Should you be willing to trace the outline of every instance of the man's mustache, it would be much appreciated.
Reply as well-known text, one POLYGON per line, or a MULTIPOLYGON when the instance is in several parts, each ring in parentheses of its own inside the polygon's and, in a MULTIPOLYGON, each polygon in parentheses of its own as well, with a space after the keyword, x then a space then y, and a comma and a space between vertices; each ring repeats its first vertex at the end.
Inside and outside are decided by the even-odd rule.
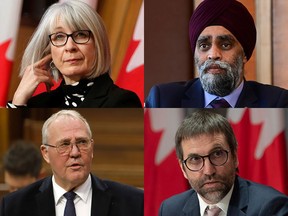
POLYGON ((222 69, 226 71, 230 68, 230 65, 228 63, 220 61, 208 60, 204 62, 200 67, 200 71, 202 71, 206 73, 209 69, 222 69))

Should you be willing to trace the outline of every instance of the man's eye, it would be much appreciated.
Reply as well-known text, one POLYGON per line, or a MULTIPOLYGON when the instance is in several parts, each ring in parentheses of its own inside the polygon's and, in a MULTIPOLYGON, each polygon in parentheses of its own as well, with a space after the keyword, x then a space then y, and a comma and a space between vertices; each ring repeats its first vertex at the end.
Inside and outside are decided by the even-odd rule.
POLYGON ((75 143, 78 145, 85 145, 89 142, 87 140, 83 139, 84 140, 79 140, 75 143))
POLYGON ((203 43, 202 42, 199 46, 200 51, 201 50, 205 50, 204 51, 209 49, 209 44, 203 43))
POLYGON ((200 44, 200 46, 199 47, 203 49, 207 48, 209 46, 206 44, 200 44))
POLYGON ((189 163, 197 163, 201 161, 203 159, 201 157, 197 156, 192 156, 194 157, 190 157, 187 161, 189 163))
POLYGON ((230 49, 231 48, 231 44, 229 43, 226 43, 222 44, 222 47, 225 49, 230 49))
POLYGON ((59 147, 65 147, 70 145, 70 142, 64 142, 60 144, 59 147))
POLYGON ((223 156, 224 155, 224 151, 222 150, 217 150, 211 153, 211 154, 214 158, 218 158, 223 156))

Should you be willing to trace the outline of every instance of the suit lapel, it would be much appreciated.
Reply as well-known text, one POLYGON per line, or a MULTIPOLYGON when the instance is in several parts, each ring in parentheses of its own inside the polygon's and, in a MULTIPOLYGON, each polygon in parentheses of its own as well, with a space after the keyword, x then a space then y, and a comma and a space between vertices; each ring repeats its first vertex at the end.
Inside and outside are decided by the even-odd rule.
POLYGON ((55 205, 53 192, 52 181, 51 177, 43 181, 43 182, 39 189, 40 191, 40 193, 36 195, 37 205, 38 215, 45 216, 55 216, 55 205))
POLYGON ((203 108, 204 106, 204 91, 201 85, 201 83, 199 79, 195 79, 197 80, 190 85, 192 86, 187 87, 187 90, 185 91, 185 95, 182 100, 182 107, 185 108, 203 108))
POLYGON ((183 216, 193 216, 198 215, 200 214, 200 210, 199 201, 197 195, 197 194, 194 190, 193 193, 186 203, 183 208, 183 216))
POLYGON ((258 102, 258 98, 254 91, 244 79, 244 84, 243 89, 239 97, 235 106, 235 108, 246 107, 257 107, 259 106, 258 102))
POLYGON ((247 210, 249 198, 248 187, 245 181, 240 178, 241 177, 236 176, 233 193, 232 194, 231 199, 229 204, 228 213, 227 215, 234 215, 245 216, 247 210))
POLYGON ((108 216, 110 207, 111 205, 111 201, 112 197, 110 193, 108 192, 106 184, 104 183, 96 177, 92 175, 91 174, 92 180, 92 201, 91 216, 100 216, 98 215, 104 216, 108 216))

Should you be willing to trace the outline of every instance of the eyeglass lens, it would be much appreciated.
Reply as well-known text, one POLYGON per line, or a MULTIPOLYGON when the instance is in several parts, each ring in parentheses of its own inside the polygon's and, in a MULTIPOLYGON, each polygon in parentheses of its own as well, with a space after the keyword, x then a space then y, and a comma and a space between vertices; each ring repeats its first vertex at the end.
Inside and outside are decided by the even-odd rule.
POLYGON ((71 34, 67 34, 62 32, 54 33, 50 35, 49 36, 51 43, 55 46, 64 46, 67 42, 69 37, 72 37, 73 41, 78 44, 84 44, 88 42, 90 38, 90 33, 92 33, 88 30, 79 30, 81 31, 76 31, 71 34))
POLYGON ((201 170, 204 165, 205 160, 203 159, 208 156, 210 163, 216 166, 220 166, 223 165, 227 162, 228 158, 228 151, 220 149, 221 150, 216 150, 209 154, 210 155, 202 156, 197 155, 189 157, 184 161, 184 162, 187 168, 192 171, 197 171, 201 170))

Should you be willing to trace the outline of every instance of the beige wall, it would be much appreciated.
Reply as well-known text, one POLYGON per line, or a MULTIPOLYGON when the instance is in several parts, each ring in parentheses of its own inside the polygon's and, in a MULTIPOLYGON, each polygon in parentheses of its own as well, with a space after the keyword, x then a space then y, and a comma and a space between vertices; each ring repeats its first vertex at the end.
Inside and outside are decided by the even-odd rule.
POLYGON ((287 41, 288 35, 288 0, 279 0, 275 1, 272 0, 273 12, 273 49, 273 83, 278 86, 288 89, 288 68, 287 55, 288 45, 287 41))

